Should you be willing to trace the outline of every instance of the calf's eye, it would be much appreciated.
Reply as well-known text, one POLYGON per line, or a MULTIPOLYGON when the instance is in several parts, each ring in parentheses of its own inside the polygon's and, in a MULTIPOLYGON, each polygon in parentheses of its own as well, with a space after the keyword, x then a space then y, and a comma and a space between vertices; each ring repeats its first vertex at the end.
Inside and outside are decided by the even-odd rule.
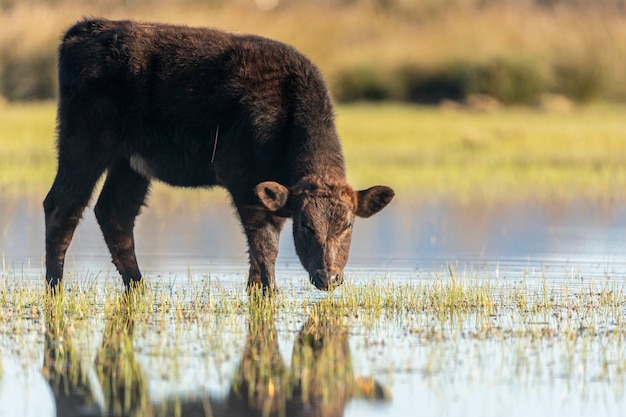
POLYGON ((299 225, 301 229, 302 230, 308 233, 314 233, 314 229, 313 228, 309 223, 305 222, 300 222, 299 225))

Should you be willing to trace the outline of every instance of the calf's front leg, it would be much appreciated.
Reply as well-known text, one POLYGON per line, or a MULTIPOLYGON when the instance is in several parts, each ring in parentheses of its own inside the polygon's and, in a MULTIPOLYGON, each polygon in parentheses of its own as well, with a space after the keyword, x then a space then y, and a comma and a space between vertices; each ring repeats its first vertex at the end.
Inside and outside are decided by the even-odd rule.
POLYGON ((247 239, 250 265, 248 281, 248 290, 261 287, 264 292, 276 290, 275 271, 275 264, 278 252, 279 235, 286 219, 275 215, 261 205, 236 205, 247 239))

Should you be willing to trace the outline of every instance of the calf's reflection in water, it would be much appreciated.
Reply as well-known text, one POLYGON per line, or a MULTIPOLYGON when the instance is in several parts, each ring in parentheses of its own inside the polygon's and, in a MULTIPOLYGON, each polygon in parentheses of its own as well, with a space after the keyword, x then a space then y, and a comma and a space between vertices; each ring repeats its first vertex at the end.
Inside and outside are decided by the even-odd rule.
POLYGON ((344 318, 331 308, 318 305, 311 309, 305 322, 295 339, 290 368, 286 366, 280 353, 273 300, 262 297, 252 297, 249 309, 247 338, 242 360, 233 380, 232 387, 228 397, 231 404, 238 404, 247 410, 238 414, 244 416, 309 416, 328 417, 343 416, 347 403, 354 398, 365 398, 375 401, 387 401, 390 397, 388 391, 379 383, 369 377, 355 377, 350 353, 348 328, 343 323, 344 318))
POLYGON ((45 303, 46 332, 44 338, 44 360, 42 373, 50 386, 55 398, 57 416, 147 416, 156 415, 153 405, 149 400, 147 378, 136 360, 133 347, 134 316, 132 312, 132 304, 124 296, 106 318, 106 326, 93 363, 88 364, 74 342, 72 325, 68 320, 63 307, 63 293, 52 295, 45 303))
POLYGON ((133 331, 135 319, 132 303, 123 297, 118 306, 108 314, 104 333, 92 365, 82 363, 60 302, 47 302, 45 315, 46 326, 43 374, 55 395, 57 416, 212 416, 216 417, 237 416, 303 416, 328 417, 343 416, 347 403, 353 399, 362 398, 377 402, 389 400, 388 390, 370 377, 356 377, 352 365, 348 330, 340 314, 333 314, 332 309, 318 305, 311 309, 294 342, 291 363, 288 367, 279 350, 278 336, 273 298, 251 296, 248 311, 248 331, 243 352, 226 395, 220 396, 202 391, 175 398, 150 398, 146 374, 136 360, 133 347, 133 331))

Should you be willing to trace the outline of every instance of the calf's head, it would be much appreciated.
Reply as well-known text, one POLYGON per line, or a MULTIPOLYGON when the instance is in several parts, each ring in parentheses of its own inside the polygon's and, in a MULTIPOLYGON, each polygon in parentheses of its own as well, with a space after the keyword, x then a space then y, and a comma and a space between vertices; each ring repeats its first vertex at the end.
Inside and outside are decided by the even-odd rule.
POLYGON ((356 192, 346 183, 330 183, 323 181, 306 181, 289 188, 272 181, 261 183, 254 188, 261 203, 271 211, 280 216, 293 218, 293 234, 296 251, 304 268, 308 271, 311 283, 321 290, 328 290, 343 283, 343 269, 347 263, 354 220, 355 216, 369 217, 383 209, 393 198, 394 192, 391 188, 384 186, 376 186, 356 192))

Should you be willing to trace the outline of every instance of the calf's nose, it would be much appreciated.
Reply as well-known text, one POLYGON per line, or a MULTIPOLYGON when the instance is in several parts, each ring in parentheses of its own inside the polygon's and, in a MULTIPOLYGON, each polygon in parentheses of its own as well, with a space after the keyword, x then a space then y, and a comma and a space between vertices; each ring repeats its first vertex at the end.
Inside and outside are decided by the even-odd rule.
POLYGON ((318 269, 312 277, 311 281, 318 289, 322 290, 326 290, 334 288, 342 284, 343 282, 343 277, 342 273, 333 272, 325 270, 318 269))

